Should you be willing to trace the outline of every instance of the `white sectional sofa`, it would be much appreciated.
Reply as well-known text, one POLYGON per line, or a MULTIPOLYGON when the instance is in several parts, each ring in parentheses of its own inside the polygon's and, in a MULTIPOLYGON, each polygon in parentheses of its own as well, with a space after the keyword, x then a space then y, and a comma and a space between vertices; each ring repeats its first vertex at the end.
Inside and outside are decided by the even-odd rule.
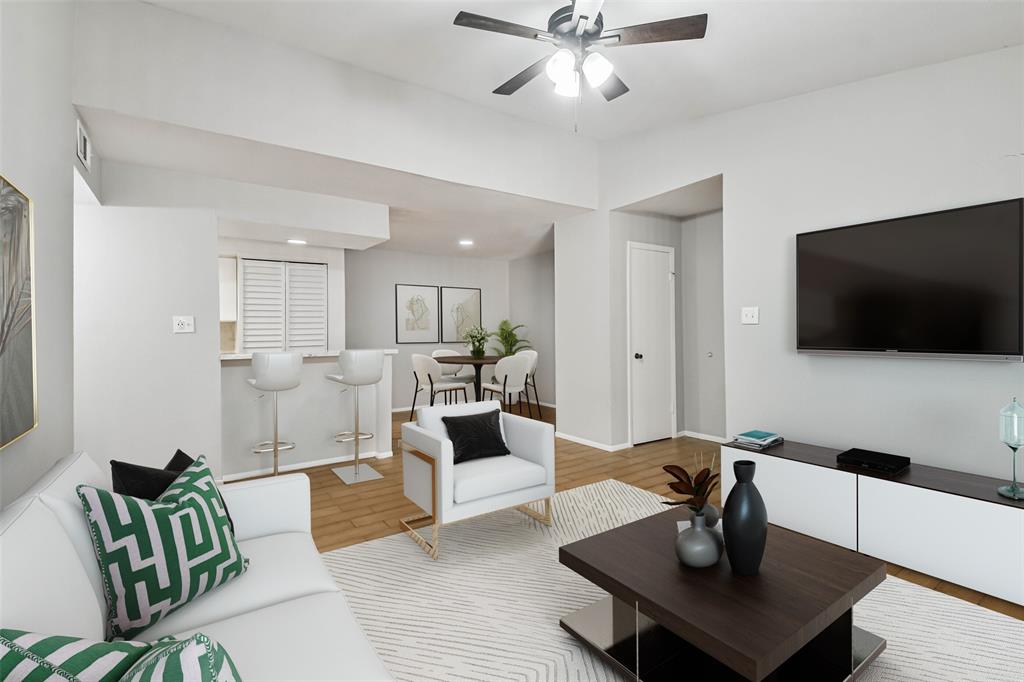
MULTIPOLYGON (((245 681, 326 680, 366 681, 391 679, 351 612, 345 597, 326 570, 311 537, 309 478, 300 474, 221 486, 221 491, 233 520, 241 552, 251 560, 247 573, 164 618, 137 638, 150 642, 166 635, 187 636, 199 630, 224 645, 245 681)), ((0 627, 103 640, 106 604, 88 529, 75 488, 80 482, 110 489, 109 476, 83 452, 62 459, 22 497, 0 512, 0 627)))

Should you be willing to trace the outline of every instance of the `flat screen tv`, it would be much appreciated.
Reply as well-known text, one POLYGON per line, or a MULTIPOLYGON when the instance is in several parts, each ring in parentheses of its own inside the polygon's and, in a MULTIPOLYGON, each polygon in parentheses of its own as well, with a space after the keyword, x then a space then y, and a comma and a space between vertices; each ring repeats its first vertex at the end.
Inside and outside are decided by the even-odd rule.
POLYGON ((1024 287, 1024 198, 799 234, 797 238, 797 351, 830 354, 902 355, 1020 361, 1024 358, 1024 326, 1022 302, 1024 287))

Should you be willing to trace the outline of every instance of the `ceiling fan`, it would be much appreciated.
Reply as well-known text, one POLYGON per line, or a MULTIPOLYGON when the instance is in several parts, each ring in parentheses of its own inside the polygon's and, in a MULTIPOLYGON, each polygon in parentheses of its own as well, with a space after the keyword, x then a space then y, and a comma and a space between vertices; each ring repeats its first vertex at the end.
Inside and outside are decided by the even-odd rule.
POLYGON ((702 14, 606 30, 601 10, 604 0, 577 0, 572 4, 558 9, 549 17, 547 31, 463 11, 459 12, 454 21, 454 25, 501 33, 546 42, 558 47, 554 55, 544 57, 517 74, 494 90, 494 94, 511 95, 543 72, 555 83, 555 93, 569 97, 579 97, 581 74, 590 86, 599 89, 608 102, 630 90, 614 72, 613 64, 600 52, 593 49, 704 38, 708 14, 702 14))

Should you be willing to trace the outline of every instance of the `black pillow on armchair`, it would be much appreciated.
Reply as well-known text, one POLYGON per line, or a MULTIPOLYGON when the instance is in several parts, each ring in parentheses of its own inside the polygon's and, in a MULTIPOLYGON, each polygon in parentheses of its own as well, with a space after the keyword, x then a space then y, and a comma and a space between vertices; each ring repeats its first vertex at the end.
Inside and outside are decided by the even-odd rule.
POLYGON ((442 418, 453 446, 455 464, 482 458, 509 455, 510 451, 503 440, 500 425, 500 410, 494 410, 489 412, 460 416, 446 416, 442 418))
MULTIPOLYGON (((138 498, 154 501, 161 496, 181 472, 185 471, 195 460, 179 449, 165 467, 161 469, 113 460, 110 461, 113 492, 138 498)), ((223 504, 230 528, 234 532, 233 522, 225 504, 223 504)))

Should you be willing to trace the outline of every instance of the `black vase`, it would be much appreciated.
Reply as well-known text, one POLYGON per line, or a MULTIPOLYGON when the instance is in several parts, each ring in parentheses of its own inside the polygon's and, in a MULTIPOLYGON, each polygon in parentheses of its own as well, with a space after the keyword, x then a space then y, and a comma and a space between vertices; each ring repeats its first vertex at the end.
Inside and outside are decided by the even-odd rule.
POLYGON ((762 497, 753 482, 756 464, 748 460, 735 461, 733 466, 736 482, 729 495, 724 506, 722 523, 726 551, 733 573, 740 576, 751 576, 757 574, 763 557, 767 535, 767 513, 762 497))

